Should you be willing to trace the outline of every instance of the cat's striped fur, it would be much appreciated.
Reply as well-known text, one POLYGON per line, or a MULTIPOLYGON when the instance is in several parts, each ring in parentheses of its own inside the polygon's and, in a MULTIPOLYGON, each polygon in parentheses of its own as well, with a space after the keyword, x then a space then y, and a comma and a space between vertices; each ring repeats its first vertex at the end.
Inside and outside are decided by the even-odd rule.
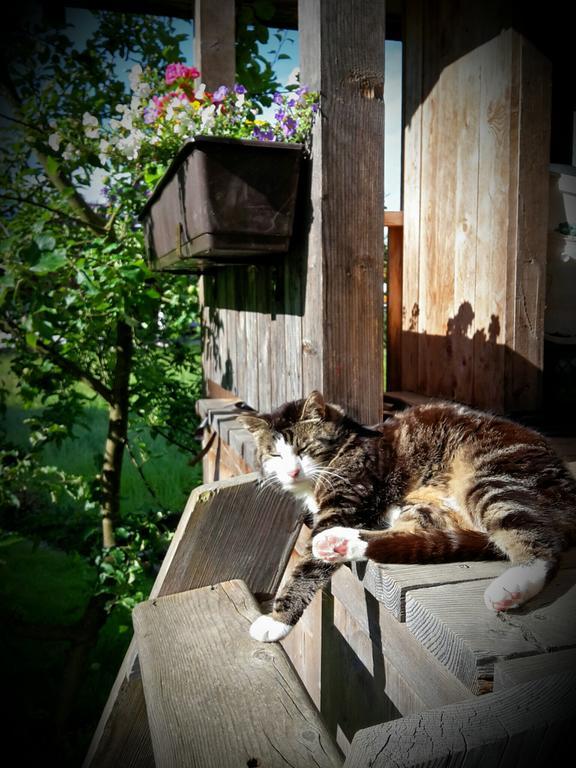
POLYGON ((508 557, 512 567, 491 583, 484 598, 487 606, 498 611, 518 606, 539 592, 558 566, 561 551, 576 543, 576 482, 543 436, 508 420, 448 403, 417 406, 398 413, 376 428, 364 428, 346 416, 339 407, 325 403, 321 393, 313 392, 307 399, 286 404, 270 415, 246 416, 242 420, 255 436, 265 481, 274 482, 301 498, 309 512, 313 535, 310 548, 275 599, 273 613, 256 621, 251 631, 256 640, 276 640, 288 633, 312 598, 344 560, 370 559, 380 563, 425 563, 508 557))

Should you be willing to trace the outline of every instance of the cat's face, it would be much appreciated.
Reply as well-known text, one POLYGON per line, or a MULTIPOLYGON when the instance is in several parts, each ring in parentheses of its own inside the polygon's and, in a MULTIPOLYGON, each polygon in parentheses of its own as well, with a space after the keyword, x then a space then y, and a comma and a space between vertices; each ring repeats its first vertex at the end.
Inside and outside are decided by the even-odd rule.
POLYGON ((241 421, 252 433, 255 438, 264 477, 272 482, 276 481, 281 487, 299 497, 309 496, 313 492, 316 482, 330 473, 326 468, 338 447, 341 435, 340 430, 342 415, 338 409, 325 403, 320 393, 314 392, 307 399, 286 404, 271 415, 241 417, 241 421))

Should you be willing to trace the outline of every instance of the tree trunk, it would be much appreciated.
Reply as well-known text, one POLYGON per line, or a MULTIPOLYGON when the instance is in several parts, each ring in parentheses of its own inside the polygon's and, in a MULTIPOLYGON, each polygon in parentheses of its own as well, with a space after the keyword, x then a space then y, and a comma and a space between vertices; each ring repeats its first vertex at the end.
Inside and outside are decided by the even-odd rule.
POLYGON ((109 408, 108 432, 105 447, 102 474, 102 505, 101 509, 103 546, 107 549, 116 545, 114 529, 118 518, 120 503, 120 489, 123 457, 127 439, 129 403, 129 381, 132 364, 133 344, 132 330, 126 322, 119 321, 117 326, 116 349, 116 362, 112 387, 113 401, 109 408))

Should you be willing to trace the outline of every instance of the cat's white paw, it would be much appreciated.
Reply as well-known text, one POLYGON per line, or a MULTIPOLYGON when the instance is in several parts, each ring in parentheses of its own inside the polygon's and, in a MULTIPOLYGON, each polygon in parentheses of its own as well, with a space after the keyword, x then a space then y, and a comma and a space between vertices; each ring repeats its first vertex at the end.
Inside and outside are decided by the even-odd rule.
POLYGON ((250 636, 255 640, 263 642, 273 642, 285 638, 294 627, 283 623, 276 620, 269 615, 262 615, 255 620, 250 627, 250 636))
POLYGON ((513 566, 491 582, 484 594, 485 606, 495 611, 504 611, 519 607, 540 592, 546 584, 547 564, 545 560, 535 560, 532 564, 513 566))
POLYGON ((367 543, 360 539, 360 532, 356 529, 341 527, 333 527, 322 532, 314 536, 312 543, 312 552, 314 557, 325 562, 333 563, 366 559, 365 553, 367 548, 367 543))

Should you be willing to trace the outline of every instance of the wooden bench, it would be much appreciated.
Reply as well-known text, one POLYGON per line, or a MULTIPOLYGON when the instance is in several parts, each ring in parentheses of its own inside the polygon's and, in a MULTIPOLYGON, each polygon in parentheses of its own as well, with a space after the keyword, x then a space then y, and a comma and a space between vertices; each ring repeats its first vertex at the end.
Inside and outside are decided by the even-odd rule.
MULTIPOLYGON (((559 573, 543 593, 522 610, 497 615, 485 608, 481 595, 489 581, 507 566, 501 562, 459 563, 429 566, 357 564, 337 570, 329 589, 316 597, 292 633, 281 643, 329 732, 346 757, 346 765, 426 765, 426 739, 436 766, 466 763, 465 750, 470 751, 470 759, 524 768, 518 753, 501 748, 506 738, 528 744, 534 718, 543 717, 557 742, 557 751, 566 746, 567 721, 555 697, 556 684, 547 678, 555 673, 568 680, 576 660, 576 554, 574 550, 565 554, 559 573), (480 729, 472 739, 467 723, 489 718, 497 712, 493 733, 480 729), (518 717, 512 722, 513 703, 518 717), (413 751, 401 745, 413 742, 413 751)), ((195 627, 201 634, 219 623, 219 609, 197 607, 205 597, 176 594, 240 578, 261 605, 272 595, 309 534, 289 496, 270 488, 260 489, 254 473, 202 486, 192 494, 150 598, 181 614, 182 627, 192 624, 192 616, 204 616, 204 623, 195 627)), ((132 643, 96 733, 85 766, 153 768, 160 754, 179 755, 149 727, 150 709, 164 711, 164 722, 172 721, 177 733, 198 727, 190 710, 184 720, 173 720, 174 704, 161 703, 156 692, 145 704, 143 684, 150 673, 142 669, 145 654, 158 652, 132 643)), ((218 648, 216 668, 206 670, 206 691, 218 696, 218 664, 236 664, 236 647, 250 670, 259 648, 285 659, 280 647, 253 643, 246 634, 247 623, 257 607, 244 592, 235 642, 218 648)), ((235 420, 233 403, 221 400, 208 414, 208 429, 216 430, 223 450, 232 450, 224 437, 243 445, 242 462, 250 457, 250 444, 235 420)), ((182 679, 199 674, 190 655, 175 656, 172 664, 182 679)), ((169 642, 161 627, 176 640, 182 631, 165 619, 152 629, 159 637, 150 643, 169 642)), ((246 733, 251 733, 256 710, 247 710, 246 733)), ((216 714, 208 709, 203 732, 216 714)), ((316 711, 312 710, 316 731, 322 732, 316 711)), ((569 697, 561 700, 576 713, 569 697)), ((279 681, 269 678, 271 692, 279 681)), ((261 742, 249 741, 254 752, 261 742)), ((224 729, 228 714, 218 721, 224 729)))

